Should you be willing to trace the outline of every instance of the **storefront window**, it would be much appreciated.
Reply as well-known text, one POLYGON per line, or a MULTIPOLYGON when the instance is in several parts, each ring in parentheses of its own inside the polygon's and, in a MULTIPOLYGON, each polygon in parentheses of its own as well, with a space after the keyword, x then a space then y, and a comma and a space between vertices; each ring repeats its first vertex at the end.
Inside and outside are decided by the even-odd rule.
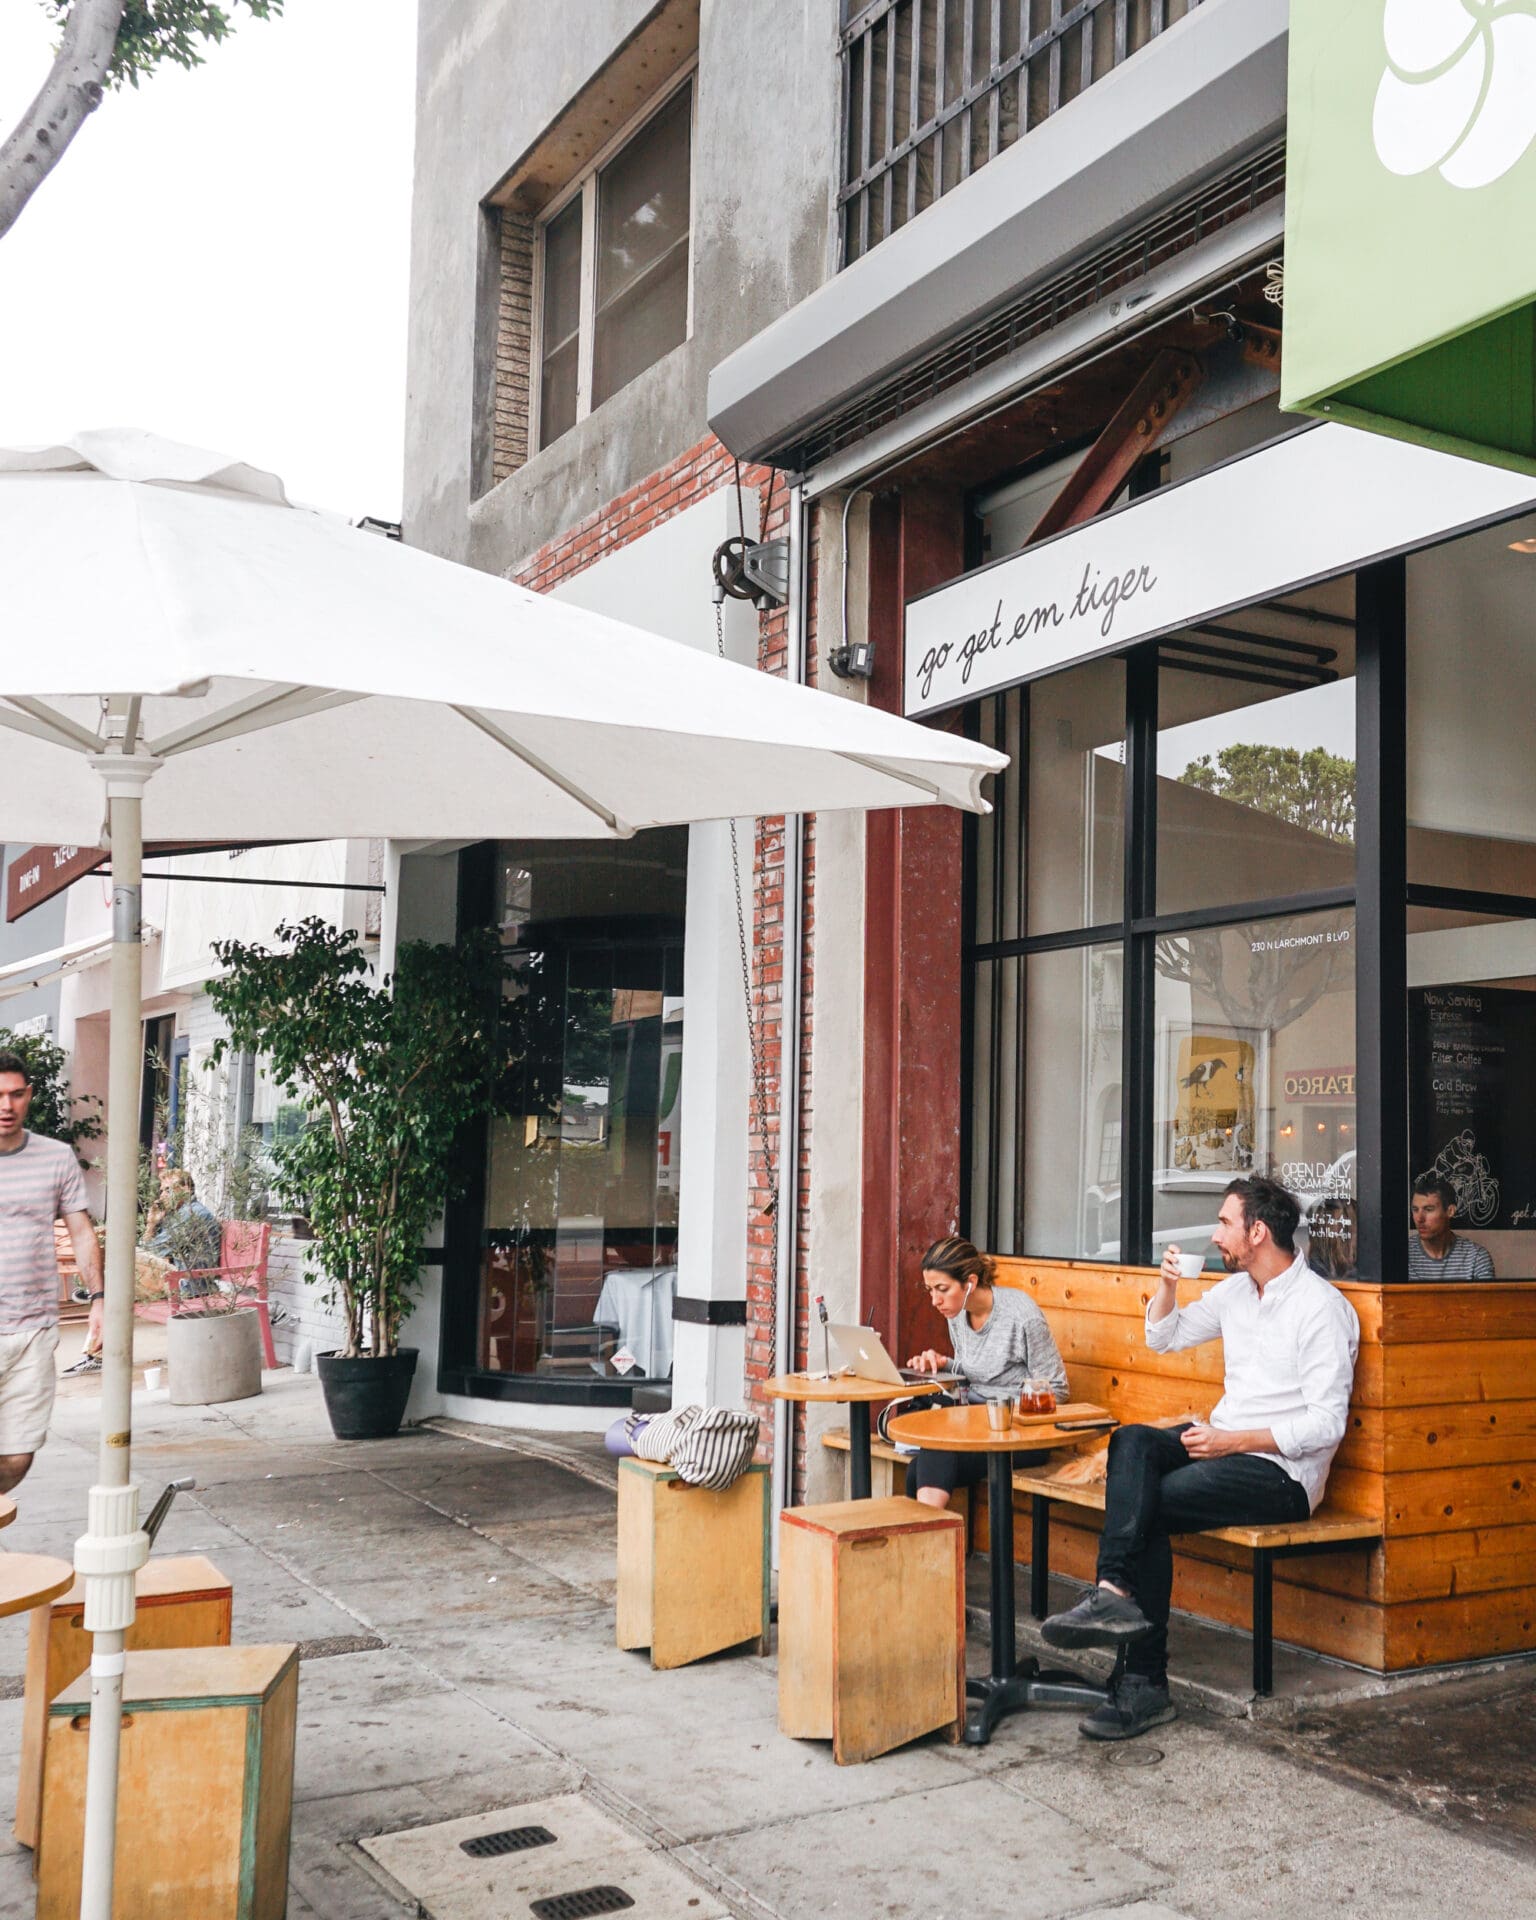
POLYGON ((1410 883, 1536 897, 1536 796, 1529 717, 1536 704, 1536 650, 1533 646, 1532 609, 1536 604, 1536 520, 1533 515, 1413 556, 1408 563, 1408 871, 1410 883))
POLYGON ((1121 1168, 1121 948, 1117 945, 1093 945, 989 963, 978 971, 975 1023, 975 1080, 981 1104, 974 1136, 973 1211, 986 1221, 987 1245, 1000 1252, 1099 1257, 1118 1234, 1121 1168))
POLYGON ((1222 1193, 1232 1179, 1257 1171, 1272 1172, 1297 1194, 1309 1216, 1319 1213, 1313 1264, 1334 1278, 1348 1277, 1353 1259, 1356 1130, 1354 911, 1344 909, 1322 914, 1286 916, 1160 937, 1156 944, 1156 1067, 1153 1222, 1154 1255, 1173 1240, 1186 1252, 1207 1252, 1222 1193))
POLYGON ((503 1091, 508 1113, 492 1122, 487 1143, 476 1367, 482 1372, 531 1374, 579 1380, 665 1378, 670 1371, 678 1219, 683 1025, 682 950, 686 831, 642 833, 628 844, 578 843, 500 849, 497 895, 501 936, 513 954, 514 1043, 503 1091))
POLYGON ((1125 677, 1120 661, 1102 661, 1047 678, 984 703, 980 737, 1010 754, 1010 766, 996 783, 994 813, 982 819, 978 836, 976 931, 978 941, 993 942, 1111 923, 1119 919, 1123 872, 1125 677))
POLYGON ((1157 911, 1174 913, 1245 900, 1305 893, 1354 884, 1355 756, 1353 585, 1347 580, 1271 603, 1179 635, 1162 652, 1158 702, 1157 911))

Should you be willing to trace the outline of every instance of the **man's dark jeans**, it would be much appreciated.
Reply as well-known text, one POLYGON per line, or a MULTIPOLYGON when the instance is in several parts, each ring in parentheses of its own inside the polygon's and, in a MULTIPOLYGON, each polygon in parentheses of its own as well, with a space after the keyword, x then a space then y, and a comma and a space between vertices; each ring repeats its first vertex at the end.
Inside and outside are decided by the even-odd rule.
POLYGON ((1291 1521, 1308 1517, 1309 1503, 1304 1487, 1271 1461, 1249 1453, 1204 1460, 1192 1460, 1179 1439, 1185 1429, 1131 1425, 1119 1428, 1111 1438, 1107 1473, 1105 1521, 1098 1558, 1098 1577, 1132 1593, 1154 1630, 1130 1645, 1126 1669, 1163 1685, 1167 1678, 1167 1634, 1173 1571, 1170 1535, 1223 1526, 1291 1521))

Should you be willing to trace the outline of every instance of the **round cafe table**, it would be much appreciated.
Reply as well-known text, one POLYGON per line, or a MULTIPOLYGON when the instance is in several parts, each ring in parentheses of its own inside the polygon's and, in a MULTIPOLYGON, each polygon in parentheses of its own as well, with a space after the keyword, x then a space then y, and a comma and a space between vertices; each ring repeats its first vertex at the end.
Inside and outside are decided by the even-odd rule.
POLYGON ((0 1552, 0 1617, 7 1617, 46 1604, 68 1590, 75 1583, 75 1570, 71 1563, 51 1556, 0 1552))
POLYGON ((991 1667, 987 1677, 966 1680, 967 1695, 980 1702, 976 1715, 968 1719, 964 1737, 966 1744, 987 1745, 998 1721, 1011 1712, 1037 1705, 1069 1705, 1094 1709, 1106 1699, 1106 1690, 1069 1671, 1043 1671, 1033 1657, 1017 1661, 1015 1638, 1014 1516, 1011 1455, 1016 1451, 1070 1449, 1115 1424, 1103 1410, 1076 1404, 1060 1413, 1082 1422, 1100 1414, 1094 1425, 1065 1431, 1048 1417, 1017 1422, 1001 1432, 992 1429, 986 1404, 916 1411, 895 1416, 889 1426, 891 1441, 933 1450, 988 1454, 991 1667))
POLYGON ((940 1391, 947 1381, 887 1383, 842 1372, 827 1378, 813 1373, 794 1373, 766 1380, 762 1390, 766 1398, 809 1404, 847 1404, 849 1411, 850 1451, 849 1482, 852 1499, 872 1498, 870 1407, 896 1399, 940 1391))

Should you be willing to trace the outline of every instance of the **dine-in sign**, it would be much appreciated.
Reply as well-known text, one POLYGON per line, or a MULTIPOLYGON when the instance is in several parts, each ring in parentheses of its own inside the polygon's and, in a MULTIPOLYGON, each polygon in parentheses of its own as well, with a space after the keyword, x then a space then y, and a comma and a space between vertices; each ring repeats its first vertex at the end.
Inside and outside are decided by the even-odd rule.
POLYGON ((1536 507, 1536 480, 1451 455, 1330 423, 1297 433, 981 568, 908 603, 905 622, 904 710, 909 717, 936 713, 1098 655, 1110 653, 1456 532, 1536 507))

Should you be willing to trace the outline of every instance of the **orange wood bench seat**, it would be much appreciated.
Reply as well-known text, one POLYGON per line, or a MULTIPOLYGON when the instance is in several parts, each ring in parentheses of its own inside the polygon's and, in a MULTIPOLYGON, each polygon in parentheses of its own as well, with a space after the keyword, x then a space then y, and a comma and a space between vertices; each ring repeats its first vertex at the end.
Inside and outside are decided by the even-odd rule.
MULTIPOLYGON (((1381 1539, 1381 1526, 1372 1519, 1323 1511, 1307 1520, 1253 1525, 1240 1525, 1202 1530, 1202 1536, 1251 1550, 1253 1557, 1253 1678, 1255 1695, 1267 1698, 1273 1687, 1273 1560, 1333 1551, 1349 1546, 1374 1547, 1381 1539)), ((1048 1614, 1049 1542, 1050 1508, 1055 1503, 1102 1513, 1105 1505, 1104 1486, 1071 1484, 1047 1474, 1022 1470, 1013 1475, 1014 1490, 1030 1497, 1032 1520, 1031 1579, 1031 1612, 1037 1621, 1048 1614)))

